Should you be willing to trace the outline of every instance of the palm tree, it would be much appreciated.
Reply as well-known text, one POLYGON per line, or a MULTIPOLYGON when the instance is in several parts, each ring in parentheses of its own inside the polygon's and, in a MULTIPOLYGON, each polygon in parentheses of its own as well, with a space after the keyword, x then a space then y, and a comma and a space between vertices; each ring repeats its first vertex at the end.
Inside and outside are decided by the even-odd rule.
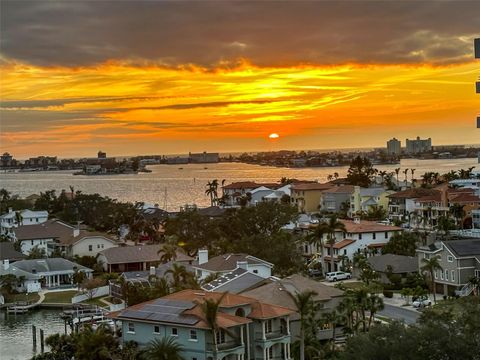
POLYGON ((318 294, 314 291, 306 290, 304 291, 293 295, 288 292, 287 293, 291 295, 294 302, 296 308, 296 312, 300 315, 300 360, 305 360, 305 334, 306 326, 308 318, 312 316, 316 311, 316 306, 314 301, 314 297, 318 294))
POLYGON ((207 325, 212 332, 213 344, 213 360, 217 360, 218 350, 217 336, 218 332, 225 329, 221 328, 218 323, 217 319, 221 303, 223 299, 227 293, 225 291, 218 299, 208 298, 201 303, 197 302, 200 307, 202 316, 207 325))
POLYGON ((395 168, 396 178, 397 182, 396 183, 397 189, 399 186, 399 173, 401 169, 402 168, 395 168))
POLYGON ((318 247, 316 248, 320 247, 320 255, 321 259, 322 273, 325 273, 324 257, 325 253, 323 243, 323 236, 328 233, 324 222, 315 227, 314 229, 311 233, 307 235, 306 240, 308 242, 311 244, 314 244, 318 247))
POLYGON ((158 255, 162 254, 160 257, 160 262, 165 263, 176 260, 177 256, 177 252, 179 249, 177 245, 176 237, 173 236, 168 238, 166 242, 163 245, 158 251, 157 253, 158 255))
POLYGON ((414 174, 416 169, 415 168, 411 168, 410 170, 411 172, 411 177, 412 187, 413 189, 414 178, 414 174))
POLYGON ((332 330, 332 342, 331 340, 332 348, 332 353, 335 349, 336 328, 338 323, 343 321, 344 320, 344 316, 340 315, 335 309, 331 312, 323 314, 323 320, 331 326, 332 330))
POLYGON ((408 175, 409 168, 407 168, 402 172, 404 172, 405 178, 405 188, 407 187, 407 183, 408 175))
POLYGON ((164 273, 167 274, 171 274, 172 278, 171 287, 177 291, 181 289, 184 284, 185 286, 185 280, 189 277, 190 273, 186 270, 185 266, 177 264, 178 263, 173 263, 171 268, 164 273))
POLYGON ((207 183, 207 189, 205 192, 206 195, 210 196, 211 204, 211 206, 213 206, 217 204, 218 200, 218 191, 217 193, 218 187, 218 181, 217 179, 212 180, 212 181, 207 183))
POLYGON ((435 256, 428 259, 425 258, 421 260, 424 265, 421 268, 422 271, 428 273, 430 278, 430 283, 432 290, 434 299, 434 303, 436 303, 436 295, 434 277, 434 273, 438 270, 443 271, 443 269, 439 263, 439 259, 441 259, 437 256, 435 256))
POLYGON ((326 224, 325 231, 326 229, 327 237, 327 241, 330 247, 331 269, 329 270, 334 271, 334 264, 333 247, 335 243, 335 232, 338 230, 345 232, 346 232, 346 228, 343 222, 339 221, 338 220, 336 216, 337 215, 333 215, 326 224))
POLYGON ((474 276, 470 278, 468 282, 473 288, 473 292, 474 296, 477 296, 478 294, 478 290, 480 287, 480 277, 479 277, 474 276))
POLYGON ((384 185, 385 179, 385 178, 387 175, 387 171, 381 170, 383 171, 379 171, 378 173, 381 178, 382 185, 384 185))
POLYGON ((368 329, 370 329, 372 321, 376 312, 380 311, 384 309, 384 303, 382 299, 378 295, 374 294, 370 294, 370 295, 367 300, 366 305, 367 303, 367 309, 370 313, 368 324, 368 329))
POLYGON ((182 360, 186 359, 180 354, 183 350, 182 346, 176 342, 174 337, 164 337, 164 338, 152 340, 148 344, 141 357, 147 360, 182 360))

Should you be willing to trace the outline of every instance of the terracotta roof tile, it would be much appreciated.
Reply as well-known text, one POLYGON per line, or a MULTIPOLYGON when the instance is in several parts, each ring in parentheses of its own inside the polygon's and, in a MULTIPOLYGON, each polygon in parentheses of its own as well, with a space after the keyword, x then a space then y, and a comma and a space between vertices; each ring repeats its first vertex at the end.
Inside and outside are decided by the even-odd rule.
POLYGON ((403 229, 399 227, 381 224, 373 221, 362 220, 358 223, 356 223, 352 220, 343 220, 342 218, 341 222, 345 225, 347 233, 361 233, 372 232, 395 231, 402 231, 403 229))
POLYGON ((341 249, 355 242, 355 240, 349 239, 345 239, 338 242, 333 245, 334 250, 335 249, 341 249))

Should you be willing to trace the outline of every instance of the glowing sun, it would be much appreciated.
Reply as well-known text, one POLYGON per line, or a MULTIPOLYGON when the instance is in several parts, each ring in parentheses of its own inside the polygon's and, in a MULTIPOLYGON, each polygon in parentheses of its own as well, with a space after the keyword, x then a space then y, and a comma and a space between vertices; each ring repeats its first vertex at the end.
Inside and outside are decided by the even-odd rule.
POLYGON ((271 139, 278 139, 279 137, 280 136, 276 133, 271 133, 268 137, 271 139))

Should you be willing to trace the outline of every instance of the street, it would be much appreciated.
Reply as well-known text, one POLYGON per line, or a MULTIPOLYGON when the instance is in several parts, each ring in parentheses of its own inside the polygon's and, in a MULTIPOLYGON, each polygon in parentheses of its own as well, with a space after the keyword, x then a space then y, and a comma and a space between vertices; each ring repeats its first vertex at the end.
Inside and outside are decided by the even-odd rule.
POLYGON ((421 314, 421 313, 415 310, 411 310, 409 309, 391 305, 384 303, 384 310, 377 312, 378 315, 402 321, 409 325, 413 324, 417 321, 421 314))

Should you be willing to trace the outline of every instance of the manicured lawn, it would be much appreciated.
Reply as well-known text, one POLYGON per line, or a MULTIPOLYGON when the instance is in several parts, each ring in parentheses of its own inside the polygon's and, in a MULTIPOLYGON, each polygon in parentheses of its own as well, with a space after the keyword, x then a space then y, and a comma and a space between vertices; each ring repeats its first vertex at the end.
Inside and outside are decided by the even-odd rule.
POLYGON ((8 295, 5 299, 7 303, 20 302, 27 301, 31 302, 35 302, 39 300, 40 296, 36 293, 29 294, 27 297, 26 293, 21 293, 19 294, 12 294, 8 295))
POLYGON ((73 297, 77 294, 77 290, 67 290, 69 291, 56 292, 52 292, 45 294, 45 299, 43 303, 66 303, 70 304, 71 302, 72 297, 73 297))
POLYGON ((363 282, 343 282, 342 284, 345 288, 350 289, 356 289, 360 288, 364 285, 363 282))
POLYGON ((94 298, 94 299, 83 301, 82 304, 96 305, 102 307, 108 307, 108 305, 101 301, 100 298, 94 298))

